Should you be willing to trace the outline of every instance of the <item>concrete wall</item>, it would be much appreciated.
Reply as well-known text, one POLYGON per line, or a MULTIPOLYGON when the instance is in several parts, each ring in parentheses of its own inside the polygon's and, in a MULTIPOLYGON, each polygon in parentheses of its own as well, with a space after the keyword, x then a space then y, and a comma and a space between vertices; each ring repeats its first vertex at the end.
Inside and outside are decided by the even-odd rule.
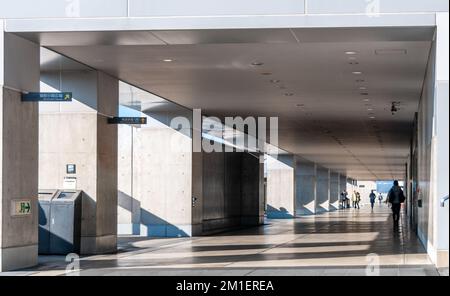
POLYGON ((242 156, 242 179, 241 192, 242 196, 241 225, 250 226, 262 225, 264 222, 264 209, 265 211, 264 202, 265 199, 264 194, 264 164, 261 163, 259 155, 244 153, 242 156))
MULTIPOLYGON (((156 237, 172 237, 204 235, 245 225, 257 225, 262 222, 264 213, 263 176, 263 168, 256 157, 243 153, 229 153, 221 152, 205 153, 193 153, 191 131, 178 131, 172 128, 170 122, 173 117, 154 114, 148 117, 149 124, 139 127, 123 126, 119 127, 119 227, 119 234, 131 234, 156 237)), ((188 119, 191 115, 191 111, 185 110, 177 115, 185 112, 188 119)))
POLYGON ((0 21, 0 172, 0 272, 30 267, 37 264, 38 240, 38 208, 37 204, 38 186, 38 103, 21 103, 21 91, 39 91, 39 47, 20 38, 3 33, 3 22, 0 21), (26 200, 31 202, 31 214, 20 217, 14 216, 11 210, 14 200, 26 200))
POLYGON ((448 13, 439 15, 436 38, 434 42, 430 53, 429 64, 426 75, 423 92, 419 107, 418 120, 418 156, 417 165, 418 169, 417 184, 418 198, 422 203, 422 207, 418 207, 418 233, 422 243, 426 246, 431 259, 440 267, 448 267, 448 204, 442 209, 439 200, 448 194, 448 141, 448 103, 449 99, 448 66, 448 13))
POLYGON ((330 206, 329 210, 331 211, 338 210, 339 208, 340 193, 339 178, 339 173, 331 172, 330 173, 330 197, 329 202, 330 206))
POLYGON ((280 155, 276 158, 269 156, 267 158, 267 217, 271 219, 283 219, 295 217, 295 162, 296 160, 294 155, 280 155))
POLYGON ((254 161, 255 157, 245 153, 223 153, 203 153, 203 234, 219 230, 228 229, 244 225, 257 225, 261 223, 264 212, 260 210, 263 205, 262 196, 260 163, 254 161))
POLYGON ((310 215, 316 213, 316 191, 317 187, 316 168, 316 164, 301 158, 298 158, 296 164, 295 177, 296 175, 296 213, 299 215, 310 215))
MULTIPOLYGON (((121 196, 133 204, 131 210, 134 217, 133 222, 134 233, 145 236, 168 237, 191 236, 192 232, 191 224, 192 220, 191 210, 192 206, 192 141, 189 130, 178 131, 170 128, 170 121, 174 117, 167 115, 155 119, 148 116, 149 125, 133 129, 132 170, 132 196, 121 196)), ((121 176, 122 172, 122 166, 119 171, 121 176)), ((120 138, 121 142, 127 140, 120 138)), ((120 204, 125 202, 121 199, 120 204)))
POLYGON ((443 196, 448 196, 449 192, 449 134, 448 130, 449 124, 449 47, 449 13, 442 13, 437 16, 436 63, 437 63, 436 72, 436 83, 435 112, 434 149, 434 155, 435 173, 433 193, 433 198, 438 201, 435 205, 436 214, 434 218, 435 230, 435 235, 436 263, 438 267, 448 267, 449 261, 449 203, 447 202, 444 208, 440 206, 439 201, 443 196))
POLYGON ((321 213, 329 211, 330 205, 329 201, 330 197, 330 170, 322 167, 317 167, 317 172, 316 205, 316 213, 321 213))
POLYGON ((92 254, 112 252, 116 251, 117 228, 117 126, 107 124, 107 116, 116 116, 118 105, 118 81, 102 72, 92 71, 77 71, 50 73, 42 73, 42 80, 41 87, 42 91, 72 91, 76 100, 71 103, 40 103, 39 123, 40 127, 39 140, 39 189, 60 189, 64 187, 64 177, 68 176, 66 172, 66 164, 76 164, 77 172, 72 176, 77 178, 77 189, 83 190, 82 211, 82 226, 81 253, 86 254, 92 254))

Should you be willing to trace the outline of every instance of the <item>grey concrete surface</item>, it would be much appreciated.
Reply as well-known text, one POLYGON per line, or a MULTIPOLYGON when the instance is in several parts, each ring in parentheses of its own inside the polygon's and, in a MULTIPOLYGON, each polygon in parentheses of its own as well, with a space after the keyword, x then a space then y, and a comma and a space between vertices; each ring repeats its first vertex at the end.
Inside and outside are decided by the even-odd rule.
POLYGON ((292 155, 280 155, 276 158, 268 156, 267 161, 267 206, 266 213, 268 218, 274 219, 291 218, 295 217, 295 195, 296 191, 295 182, 295 157, 292 155))
POLYGON ((296 211, 297 215, 311 215, 316 213, 317 205, 316 207, 317 185, 317 170, 316 164, 305 159, 300 158, 297 160, 296 169, 296 211))
MULTIPOLYGON (((236 275, 263 276, 362 276, 366 275, 397 276, 413 275, 418 276, 439 276, 440 274, 429 258, 425 249, 408 225, 404 215, 399 229, 393 229, 390 210, 386 205, 377 206, 372 214, 368 207, 358 211, 353 209, 331 212, 320 215, 288 220, 267 220, 264 226, 218 234, 210 237, 165 239, 151 238, 125 237, 119 238, 119 254, 82 257, 80 263, 80 276, 108 275, 117 276, 169 276, 173 275, 206 276, 236 275), (369 254, 374 260, 373 269, 367 265, 369 254)), ((38 267, 17 272, 18 275, 65 275, 66 264, 63 257, 40 257, 40 263, 38 267)))
POLYGON ((107 119, 111 116, 117 116, 118 100, 118 81, 103 73, 95 71, 70 71, 70 69, 63 69, 50 73, 43 74, 44 81, 41 85, 43 91, 48 91, 53 89, 74 90, 74 101, 61 108, 54 108, 54 104, 40 103, 39 126, 39 189, 63 189, 64 177, 68 176, 66 172, 66 164, 75 164, 78 168, 73 177, 77 177, 77 189, 83 190, 82 213, 82 224, 81 253, 86 254, 95 254, 116 251, 117 223, 117 172, 118 168, 117 159, 117 126, 108 124, 107 119), (51 77, 59 77, 58 81, 52 80, 51 77), (58 75, 59 71, 66 75, 58 75))
POLYGON ((39 90, 39 46, 15 36, 4 34, 0 26, 0 87, 0 271, 7 271, 32 266, 37 263, 38 225, 37 189, 38 179, 38 104, 34 102, 26 103, 21 102, 21 92, 39 90), (13 210, 14 202, 19 200, 31 202, 30 214, 17 216, 16 209, 13 210))
POLYGON ((317 167, 317 180, 316 203, 316 213, 322 213, 330 210, 330 170, 326 168, 321 167, 317 167))

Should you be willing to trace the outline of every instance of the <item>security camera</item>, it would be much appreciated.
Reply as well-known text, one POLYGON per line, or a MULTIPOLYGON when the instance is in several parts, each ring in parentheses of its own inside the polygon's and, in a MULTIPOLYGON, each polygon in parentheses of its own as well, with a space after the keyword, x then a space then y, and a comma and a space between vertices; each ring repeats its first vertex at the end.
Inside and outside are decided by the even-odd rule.
POLYGON ((398 105, 400 104, 397 102, 393 102, 392 105, 391 109, 392 115, 395 115, 399 110, 398 105))

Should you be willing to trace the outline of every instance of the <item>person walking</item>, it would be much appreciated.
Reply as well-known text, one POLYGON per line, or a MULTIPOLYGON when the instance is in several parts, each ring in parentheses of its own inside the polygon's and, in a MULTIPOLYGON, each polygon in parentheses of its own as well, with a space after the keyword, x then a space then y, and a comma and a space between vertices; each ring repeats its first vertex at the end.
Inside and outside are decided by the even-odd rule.
POLYGON ((356 204, 355 208, 360 209, 361 195, 357 190, 356 195, 356 204))
POLYGON ((347 192, 343 191, 341 193, 341 201, 340 199, 341 204, 341 208, 342 210, 346 209, 346 193, 347 192))
POLYGON ((379 204, 381 205, 383 200, 383 196, 382 193, 379 193, 378 200, 379 200, 379 204))
POLYGON ((393 185, 388 194, 387 200, 391 205, 391 207, 393 214, 394 227, 398 226, 400 219, 401 204, 405 202, 406 198, 403 191, 399 185, 399 182, 396 180, 393 185))
POLYGON ((371 205, 372 212, 373 212, 375 203, 376 201, 376 196, 373 189, 372 191, 371 189, 371 192, 369 196, 371 205))
POLYGON ((357 192, 355 191, 353 191, 352 196, 352 207, 356 209, 357 205, 357 192))

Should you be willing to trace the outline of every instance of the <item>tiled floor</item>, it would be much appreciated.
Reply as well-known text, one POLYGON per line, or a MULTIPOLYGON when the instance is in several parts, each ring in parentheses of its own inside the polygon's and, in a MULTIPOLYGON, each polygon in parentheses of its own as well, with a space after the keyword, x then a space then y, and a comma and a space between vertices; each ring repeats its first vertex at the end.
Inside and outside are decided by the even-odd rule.
MULTIPOLYGON (((329 276, 378 275, 394 276, 413 275, 429 275, 438 276, 439 272, 433 266, 420 242, 404 221, 398 230, 394 230, 389 209, 383 205, 377 207, 372 214, 369 209, 338 211, 317 216, 305 217, 293 220, 268 220, 266 225, 262 227, 242 230, 209 237, 169 239, 153 239, 130 237, 119 239, 120 253, 113 255, 105 255, 82 258, 80 262, 81 275, 196 275, 203 276, 226 275, 237 275, 265 276, 274 275, 329 276)), ((66 264, 63 257, 41 257, 39 266, 32 270, 13 273, 8 273, 14 275, 65 275, 66 264)))

